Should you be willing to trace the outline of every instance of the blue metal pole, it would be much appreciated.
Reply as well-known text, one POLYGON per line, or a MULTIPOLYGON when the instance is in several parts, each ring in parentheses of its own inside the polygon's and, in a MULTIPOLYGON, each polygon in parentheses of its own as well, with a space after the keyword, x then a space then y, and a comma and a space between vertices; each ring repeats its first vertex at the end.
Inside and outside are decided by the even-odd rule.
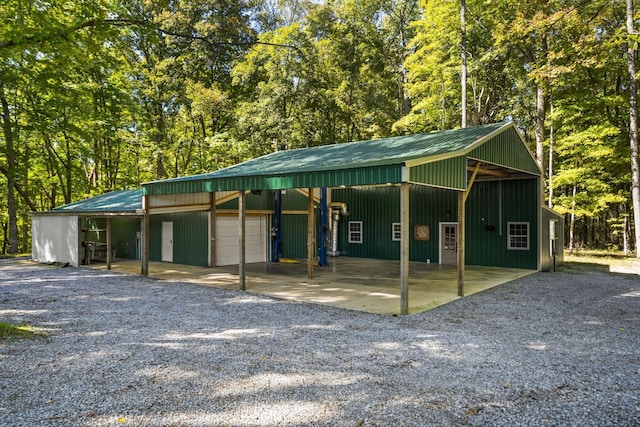
POLYGON ((276 190, 275 195, 275 214, 274 223, 272 235, 273 236, 272 243, 272 262, 279 262, 281 255, 282 229, 282 190, 276 190))
POLYGON ((327 233, 329 229, 328 224, 328 215, 327 192, 327 188, 322 186, 321 191, 320 214, 320 230, 319 237, 320 235, 319 262, 319 266, 328 266, 327 247, 327 233))

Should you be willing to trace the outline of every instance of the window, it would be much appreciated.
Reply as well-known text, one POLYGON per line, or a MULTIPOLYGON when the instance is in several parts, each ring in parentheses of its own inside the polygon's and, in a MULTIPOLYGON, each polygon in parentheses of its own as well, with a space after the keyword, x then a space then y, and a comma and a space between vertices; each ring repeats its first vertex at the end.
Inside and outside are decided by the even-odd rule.
POLYGON ((402 232, 401 231, 401 224, 399 223, 392 223, 392 241, 400 241, 401 239, 402 232))
POLYGON ((509 250, 529 250, 529 223, 525 222, 508 222, 507 225, 508 230, 507 243, 509 250))
POLYGON ((550 258, 557 254, 557 249, 558 231, 558 220, 553 219, 549 221, 549 229, 550 251, 550 258))
POLYGON ((362 221, 348 221, 348 243, 363 243, 363 239, 362 226, 363 225, 362 221))

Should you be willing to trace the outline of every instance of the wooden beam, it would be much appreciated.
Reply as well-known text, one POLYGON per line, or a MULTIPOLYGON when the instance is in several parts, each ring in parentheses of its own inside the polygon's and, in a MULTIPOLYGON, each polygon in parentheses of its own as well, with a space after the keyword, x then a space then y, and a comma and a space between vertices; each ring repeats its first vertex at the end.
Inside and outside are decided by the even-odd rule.
POLYGON ((400 217, 401 231, 400 254, 400 315, 409 315, 408 291, 409 269, 409 237, 410 233, 409 226, 409 183, 403 182, 400 188, 400 217))
POLYGON ((313 189, 309 187, 308 200, 308 209, 307 214, 308 218, 307 241, 308 251, 307 249, 308 278, 311 279, 313 278, 313 262, 314 244, 313 240, 314 222, 314 204, 313 189))
MULTIPOLYGON (((502 172, 487 169, 483 168, 479 168, 478 171, 482 174, 484 174, 498 177, 503 178, 508 178, 509 174, 502 172)), ((472 166, 467 166, 467 170, 470 171, 474 171, 476 167, 472 166)))
POLYGON ((458 280, 458 296, 464 296, 464 284, 465 262, 465 192, 461 191, 458 194, 458 219, 457 242, 457 258, 458 280))
POLYGON ((112 258, 112 218, 108 217, 106 220, 106 237, 107 243, 106 241, 107 247, 106 258, 107 270, 111 270, 112 258))
POLYGON ((209 267, 213 268, 216 267, 216 205, 215 201, 216 197, 216 193, 212 192, 210 195, 210 214, 209 218, 210 240, 210 254, 209 267))
POLYGON ((141 235, 141 263, 142 275, 148 275, 149 271, 149 255, 150 247, 149 249, 150 237, 149 225, 150 219, 149 212, 147 208, 148 204, 148 200, 149 196, 145 195, 143 198, 143 212, 141 235))
POLYGON ((239 288, 242 292, 246 290, 245 263, 245 257, 246 251, 245 240, 245 194, 244 190, 239 191, 238 203, 239 209, 238 220, 239 226, 238 230, 239 234, 238 236, 239 252, 239 288))
POLYGON ((466 200, 469 194, 474 183, 479 170, 482 163, 478 161, 476 164, 471 177, 467 185, 467 189, 464 193, 464 200, 466 203, 466 200))

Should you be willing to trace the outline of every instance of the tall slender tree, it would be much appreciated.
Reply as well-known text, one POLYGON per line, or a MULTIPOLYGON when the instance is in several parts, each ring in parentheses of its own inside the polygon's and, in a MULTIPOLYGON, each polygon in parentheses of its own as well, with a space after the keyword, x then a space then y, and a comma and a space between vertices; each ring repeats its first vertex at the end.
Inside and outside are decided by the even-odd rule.
POLYGON ((638 114, 637 97, 636 54, 636 45, 638 41, 637 35, 634 24, 634 13, 633 0, 626 0, 626 27, 628 35, 628 41, 627 58, 629 77, 629 132, 631 156, 631 188, 634 216, 635 239, 636 245, 636 257, 640 259, 640 170, 638 156, 638 114))

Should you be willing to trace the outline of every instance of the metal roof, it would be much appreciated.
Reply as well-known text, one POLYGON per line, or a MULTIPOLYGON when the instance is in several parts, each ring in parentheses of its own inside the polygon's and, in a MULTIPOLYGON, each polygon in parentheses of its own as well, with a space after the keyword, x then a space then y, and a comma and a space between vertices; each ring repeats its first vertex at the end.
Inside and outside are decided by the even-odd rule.
POLYGON ((132 215, 138 214, 142 207, 142 190, 121 190, 110 192, 102 195, 86 199, 58 207, 46 212, 38 212, 37 215, 44 214, 61 215, 59 214, 96 216, 109 214, 132 215))
MULTIPOLYGON (((161 194, 191 192, 300 188, 313 187, 397 183, 402 181, 402 166, 412 167, 465 155, 497 135, 512 129, 524 150, 528 152, 514 124, 504 122, 433 133, 421 134, 281 151, 276 152, 210 173, 151 182, 143 184, 143 194, 161 194)), ((533 165, 527 168, 530 172, 540 174, 529 152, 529 159, 533 165)))

